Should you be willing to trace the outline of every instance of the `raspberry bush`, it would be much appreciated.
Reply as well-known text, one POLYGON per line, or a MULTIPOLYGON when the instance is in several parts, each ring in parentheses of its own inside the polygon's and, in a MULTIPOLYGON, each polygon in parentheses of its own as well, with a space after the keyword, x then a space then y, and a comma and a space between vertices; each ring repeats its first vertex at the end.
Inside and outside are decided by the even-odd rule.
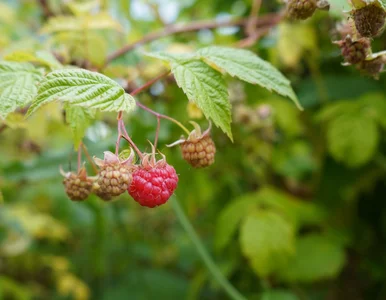
POLYGON ((386 61, 385 36, 386 0, 304 0, 252 1, 102 0, 39 1, 5 0, 0 2, 0 229, 0 299, 266 299, 384 299, 385 295, 383 286, 386 267, 382 255, 385 251, 384 216, 386 80, 383 74, 386 61))

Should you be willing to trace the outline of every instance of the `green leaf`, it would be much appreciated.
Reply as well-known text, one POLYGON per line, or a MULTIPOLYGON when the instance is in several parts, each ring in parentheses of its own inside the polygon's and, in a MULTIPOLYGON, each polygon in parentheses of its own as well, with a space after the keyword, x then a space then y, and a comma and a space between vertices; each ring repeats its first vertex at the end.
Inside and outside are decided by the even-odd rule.
POLYGON ((14 111, 17 107, 22 107, 29 103, 35 96, 37 92, 37 83, 41 80, 42 76, 41 72, 32 65, 28 63, 6 62, 0 62, 0 117, 5 118, 9 113, 14 111))
POLYGON ((379 141, 379 134, 376 122, 373 118, 360 115, 344 114, 330 122, 328 125, 327 137, 328 149, 332 156, 338 161, 342 162, 351 167, 359 167, 369 162, 374 155, 377 149, 379 141))
POLYGON ((61 68, 62 66, 61 64, 52 53, 43 50, 37 51, 36 52, 32 51, 17 50, 13 52, 8 54, 4 57, 5 60, 19 62, 29 62, 38 63, 44 66, 46 66, 52 68, 52 69, 61 68))
POLYGON ((261 295, 261 300, 299 300, 298 296, 292 292, 290 291, 278 289, 276 290, 270 290, 263 292, 262 297, 261 295))
POLYGON ((384 94, 378 93, 371 93, 361 97, 362 106, 366 109, 366 114, 370 116, 374 116, 374 120, 382 127, 386 130, 386 98, 384 94))
POLYGON ((66 108, 66 119, 70 126, 73 136, 74 144, 74 148, 77 150, 82 140, 85 135, 87 128, 91 125, 91 121, 95 118, 95 112, 92 110, 77 106, 70 106, 66 108))
POLYGON ((232 76, 237 77, 242 80, 253 84, 257 84, 271 91, 273 91, 283 96, 288 97, 295 102, 299 109, 302 109, 288 79, 285 78, 281 72, 268 62, 263 60, 253 53, 253 52, 241 49, 213 46, 205 48, 199 50, 198 53, 204 60, 214 65, 228 73, 232 76))
POLYGON ((241 226, 240 240, 242 253, 248 258, 254 271, 260 276, 265 277, 271 274, 281 267, 286 264, 295 251, 295 231, 293 225, 277 213, 267 210, 258 210, 249 214, 241 226))
POLYGON ((272 166, 276 173, 288 178, 292 178, 298 181, 301 181, 309 177, 313 172, 317 170, 317 167, 313 151, 310 144, 304 141, 305 140, 291 140, 286 143, 282 143, 280 147, 276 147, 273 151, 272 156, 272 166))
POLYGON ((216 249, 221 249, 227 245, 233 238, 238 228, 241 221, 247 216, 249 212, 255 208, 267 208, 279 212, 293 222, 294 226, 297 227, 305 225, 319 225, 324 219, 325 213, 314 204, 305 202, 270 187, 265 187, 254 193, 245 194, 242 196, 235 199, 227 206, 221 212, 216 224, 215 245, 216 249))
POLYGON ((213 120, 214 124, 222 129, 229 137, 232 141, 231 122, 231 106, 229 101, 229 97, 226 85, 221 73, 213 69, 205 63, 196 59, 191 55, 183 55, 163 53, 148 54, 154 57, 170 62, 171 66, 171 70, 174 75, 177 82, 178 86, 182 88, 189 100, 197 104, 207 118, 213 120))
POLYGON ((345 253, 341 244, 332 242, 330 239, 316 234, 311 234, 298 239, 296 247, 296 254, 291 261, 280 270, 279 277, 287 282, 310 282, 336 277, 342 269, 345 263, 345 253))
POLYGON ((71 31, 64 31, 56 34, 52 39, 53 43, 59 47, 65 43, 71 58, 76 59, 85 59, 91 63, 96 66, 101 66, 104 62, 107 55, 108 41, 102 36, 95 32, 88 32, 86 37, 87 42, 85 42, 85 36, 83 32, 71 31))
POLYGON ((228 205, 221 213, 217 221, 216 226, 215 240, 214 242, 216 249, 222 249, 232 240, 233 236, 238 228, 241 221, 248 213, 252 209, 256 207, 258 198, 256 193, 242 196, 237 198, 228 205))
POLYGON ((99 109, 103 111, 122 111, 131 112, 135 107, 135 99, 130 95, 125 93, 124 89, 117 83, 108 77, 96 72, 93 72, 82 69, 64 69, 51 72, 46 76, 40 84, 37 96, 33 102, 27 114, 28 117, 42 105, 56 100, 67 102, 71 105, 79 106, 88 108, 99 109))

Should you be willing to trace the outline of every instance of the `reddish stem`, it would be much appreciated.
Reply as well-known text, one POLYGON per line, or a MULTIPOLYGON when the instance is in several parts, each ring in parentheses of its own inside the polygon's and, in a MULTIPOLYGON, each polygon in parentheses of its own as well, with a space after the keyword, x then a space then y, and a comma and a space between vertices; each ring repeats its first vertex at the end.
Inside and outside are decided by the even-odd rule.
POLYGON ((157 149, 157 145, 159 136, 160 126, 160 118, 161 117, 157 116, 157 126, 155 138, 154 144, 154 148, 157 149))
MULTIPOLYGON (((113 60, 138 47, 144 44, 154 41, 163 37, 169 36, 175 34, 188 32, 197 31, 204 29, 213 29, 221 27, 238 26, 245 26, 248 22, 250 18, 244 18, 246 19, 218 21, 217 20, 201 21, 196 21, 191 23, 185 24, 177 24, 171 25, 161 29, 158 31, 152 32, 142 37, 142 38, 131 44, 126 45, 114 52, 109 55, 106 60, 105 66, 113 60)), ((256 22, 256 27, 260 29, 272 27, 276 25, 276 21, 277 13, 271 13, 260 17, 256 22)))
POLYGON ((120 141, 122 137, 121 128, 120 129, 121 125, 121 122, 120 124, 121 119, 118 120, 118 124, 117 126, 118 132, 116 144, 115 155, 118 156, 119 152, 120 141))
POLYGON ((134 149, 137 153, 138 155, 141 159, 143 158, 143 154, 142 153, 132 140, 128 134, 126 130, 125 126, 123 122, 123 120, 118 120, 118 127, 120 127, 121 132, 120 137, 121 137, 125 138, 134 149))
POLYGON ((77 168, 78 172, 80 171, 81 167, 81 148, 82 150, 81 146, 82 144, 81 142, 78 148, 78 152, 77 163, 77 168))
POLYGON ((148 88, 156 82, 163 78, 168 76, 169 75, 171 71, 170 70, 161 74, 147 82, 143 85, 140 87, 139 87, 131 92, 130 95, 134 96, 146 89, 148 88))
POLYGON ((139 107, 152 114, 158 118, 160 118, 168 120, 176 124, 182 129, 189 135, 190 133, 188 129, 181 123, 173 118, 170 117, 166 115, 161 114, 152 110, 146 106, 141 103, 137 101, 136 103, 139 107))

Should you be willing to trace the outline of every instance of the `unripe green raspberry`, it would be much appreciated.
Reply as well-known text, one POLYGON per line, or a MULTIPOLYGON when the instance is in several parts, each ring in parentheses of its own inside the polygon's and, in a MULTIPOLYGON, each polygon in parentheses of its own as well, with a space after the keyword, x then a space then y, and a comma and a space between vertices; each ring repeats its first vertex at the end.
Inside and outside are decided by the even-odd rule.
POLYGON ((196 139, 188 140, 181 144, 182 155, 185 160, 195 168, 201 168, 209 166, 213 164, 215 159, 216 148, 214 143, 210 136, 208 135, 201 138, 196 139))
POLYGON ((105 201, 109 201, 113 199, 113 196, 106 191, 102 189, 98 183, 99 182, 94 182, 92 189, 92 193, 93 193, 103 200, 105 201))
POLYGON ((196 168, 203 168, 209 166, 213 164, 215 159, 216 148, 214 143, 210 136, 211 124, 207 130, 203 134, 199 125, 195 122, 191 121, 190 123, 194 126, 195 129, 191 131, 187 139, 183 137, 179 140, 168 146, 171 147, 180 144, 183 158, 191 165, 196 168))
POLYGON ((65 187, 65 191, 69 198, 74 201, 82 201, 86 199, 91 192, 94 180, 92 178, 88 177, 85 168, 83 168, 76 174, 71 172, 65 173, 61 170, 62 175, 65 177, 63 183, 65 187))
POLYGON ((300 20, 304 20, 307 19, 312 16, 317 8, 317 0, 288 0, 287 5, 287 16, 292 19, 300 20))
POLYGON ((353 10, 352 12, 352 16, 354 20, 356 28, 360 35, 364 37, 374 37, 380 34, 384 28, 385 22, 386 14, 385 10, 381 7, 375 4, 371 4, 362 8, 353 10))
POLYGON ((94 187, 94 191, 98 196, 104 200, 110 200, 114 197, 118 196, 126 191, 130 185, 132 180, 132 174, 133 168, 132 164, 133 156, 131 155, 127 160, 121 161, 117 156, 107 150, 104 154, 104 160, 94 158, 95 162, 100 168, 98 175, 97 183, 94 187))

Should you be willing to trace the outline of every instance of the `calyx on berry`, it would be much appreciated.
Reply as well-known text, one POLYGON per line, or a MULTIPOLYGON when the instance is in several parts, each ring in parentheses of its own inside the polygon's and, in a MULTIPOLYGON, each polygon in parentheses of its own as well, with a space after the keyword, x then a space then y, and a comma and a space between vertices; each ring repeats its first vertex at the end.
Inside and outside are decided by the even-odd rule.
POLYGON ((60 172, 64 177, 63 183, 65 187, 65 191, 69 198, 74 201, 82 201, 86 199, 92 191, 93 183, 95 178, 87 176, 87 173, 85 167, 82 167, 77 174, 70 172, 65 173, 61 167, 60 172))
POLYGON ((178 177, 174 168, 166 162, 165 155, 161 154, 162 158, 157 161, 155 157, 155 149, 152 144, 152 153, 144 155, 140 164, 133 173, 133 179, 129 187, 128 192, 132 198, 142 206, 144 206, 152 208, 163 204, 167 202, 174 192, 178 183, 178 177))
POLYGON ((134 153, 132 150, 130 156, 126 159, 122 160, 116 155, 109 151, 104 151, 104 160, 94 157, 95 162, 100 168, 97 180, 93 190, 95 194, 104 200, 108 201, 117 196, 125 192, 130 185, 132 180, 132 173, 134 169, 133 165, 134 153))
POLYGON ((211 127, 211 122, 208 128, 203 134, 200 127, 196 122, 191 121, 190 123, 194 126, 194 130, 190 133, 187 139, 183 138, 183 137, 179 140, 168 146, 170 147, 175 145, 180 144, 183 158, 191 165, 196 168, 202 168, 207 167, 213 164, 215 160, 216 147, 210 135, 211 127))

